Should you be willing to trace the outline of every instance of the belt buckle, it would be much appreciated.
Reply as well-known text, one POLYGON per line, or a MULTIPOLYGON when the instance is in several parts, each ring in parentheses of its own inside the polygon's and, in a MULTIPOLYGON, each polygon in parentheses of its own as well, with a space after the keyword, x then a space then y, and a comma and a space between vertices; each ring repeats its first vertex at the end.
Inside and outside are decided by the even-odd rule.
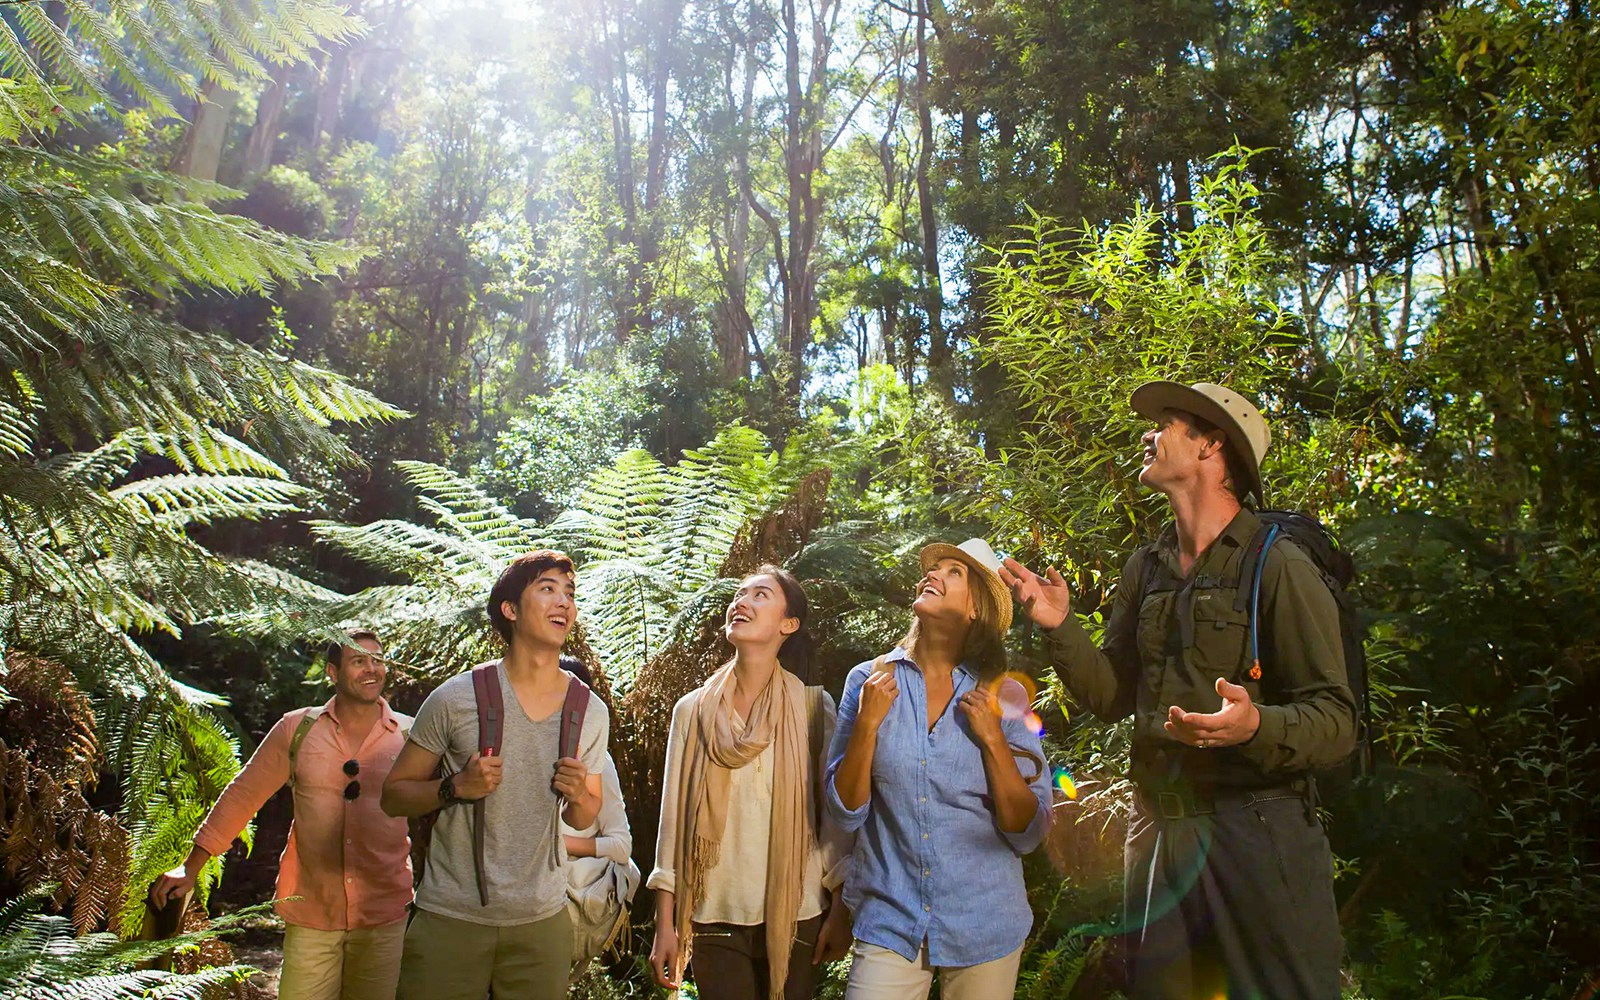
POLYGON ((1156 793, 1157 806, 1163 818, 1170 820, 1184 819, 1187 814, 1183 797, 1176 792, 1168 791, 1164 791, 1156 793))

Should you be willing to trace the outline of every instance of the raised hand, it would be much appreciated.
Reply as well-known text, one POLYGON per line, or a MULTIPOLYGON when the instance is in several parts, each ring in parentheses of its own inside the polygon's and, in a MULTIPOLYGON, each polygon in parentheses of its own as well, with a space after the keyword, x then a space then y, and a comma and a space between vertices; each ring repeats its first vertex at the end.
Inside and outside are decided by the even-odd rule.
POLYGON ((1042 628, 1052 629, 1064 622, 1071 609, 1071 591, 1069 585, 1055 568, 1047 568, 1047 576, 1042 577, 1008 556, 997 573, 1033 621, 1042 628))

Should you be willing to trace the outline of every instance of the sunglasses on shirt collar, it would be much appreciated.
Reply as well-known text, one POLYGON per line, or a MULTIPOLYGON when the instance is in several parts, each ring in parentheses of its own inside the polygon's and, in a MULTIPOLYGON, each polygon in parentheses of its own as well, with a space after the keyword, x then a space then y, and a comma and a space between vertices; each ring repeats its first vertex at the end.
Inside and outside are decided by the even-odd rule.
POLYGON ((345 787, 343 795, 347 801, 354 801, 360 796, 361 786, 359 781, 355 780, 359 773, 360 766, 357 759, 349 759, 343 765, 343 772, 352 779, 345 787))

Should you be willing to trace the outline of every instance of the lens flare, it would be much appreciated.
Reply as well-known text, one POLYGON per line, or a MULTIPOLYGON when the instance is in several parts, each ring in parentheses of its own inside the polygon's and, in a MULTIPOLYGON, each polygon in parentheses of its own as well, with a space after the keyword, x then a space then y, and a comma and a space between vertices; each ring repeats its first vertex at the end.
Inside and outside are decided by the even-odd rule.
POLYGON ((1032 678, 1023 673, 1013 671, 1002 675, 995 684, 995 692, 1000 704, 1002 717, 1011 720, 1029 718, 1036 691, 1035 683, 1032 678))
POLYGON ((1035 713, 1029 712, 1023 719, 1025 725, 1037 736, 1043 738, 1045 731, 1045 727, 1041 718, 1035 713))
POLYGON ((1078 797, 1077 787, 1069 770, 1063 766, 1059 766, 1054 769, 1054 784, 1061 789, 1068 798, 1074 800, 1078 797))

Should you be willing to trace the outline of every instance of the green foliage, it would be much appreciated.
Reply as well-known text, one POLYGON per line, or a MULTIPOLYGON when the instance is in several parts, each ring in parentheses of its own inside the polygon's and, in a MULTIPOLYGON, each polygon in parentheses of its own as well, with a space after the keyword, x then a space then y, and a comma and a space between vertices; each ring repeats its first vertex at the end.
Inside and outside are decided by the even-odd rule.
MULTIPOLYGON (((1156 525, 1160 505, 1138 485, 1138 438, 1149 425, 1126 405, 1131 390, 1146 380, 1220 381, 1263 401, 1281 450, 1298 423, 1286 397, 1299 345, 1296 322, 1279 304, 1283 264, 1254 206, 1262 193, 1246 172, 1252 153, 1237 147, 1212 161, 1213 170, 1197 183, 1194 229, 1173 235, 1161 213, 1142 209, 1103 229, 1064 230, 1053 220, 1039 217, 1019 228, 1022 235, 996 250, 998 261, 983 270, 990 304, 989 333, 978 347, 1003 370, 1022 419, 993 445, 999 456, 982 467, 982 488, 972 492, 974 505, 995 523, 1001 539, 1096 578, 1119 568, 1121 559, 1156 525)), ((1269 476, 1267 488, 1276 504, 1306 488, 1269 476)))
POLYGON ((237 90, 244 81, 265 78, 268 66, 306 60, 323 40, 337 42, 358 35, 363 25, 342 6, 320 0, 247 0, 218 6, 201 0, 139 4, 126 0, 113 0, 104 7, 87 3, 65 3, 58 15, 48 11, 45 4, 25 0, 7 7, 12 17, 0 18, 0 70, 7 78, 0 92, 0 142, 40 131, 69 109, 82 110, 78 97, 114 108, 119 104, 111 91, 120 90, 161 116, 177 116, 174 99, 198 99, 209 85, 237 90))
MULTIPOLYGON (((152 883, 163 873, 179 865, 188 854, 196 829, 227 785, 239 772, 239 743, 207 709, 188 705, 172 706, 152 697, 133 700, 116 698, 103 705, 101 725, 107 769, 120 774, 124 816, 133 843, 127 882, 114 926, 125 936, 137 936, 143 929, 145 895, 152 883)), ((203 906, 222 873, 222 859, 211 858, 198 874, 195 892, 199 905, 203 906)), ((253 847, 253 827, 247 826, 240 838, 247 850, 253 847)))
MULTIPOLYGON (((207 707, 226 700, 175 681, 139 640, 260 605, 279 607, 318 593, 313 585, 253 560, 224 555, 201 541, 198 532, 230 522, 267 520, 303 510, 313 495, 289 471, 301 463, 354 466, 356 457, 333 425, 388 421, 403 414, 331 372, 177 322, 173 299, 203 288, 234 296, 310 281, 362 259, 363 250, 283 234, 208 206, 234 191, 134 165, 124 149, 49 150, 38 141, 45 122, 84 110, 83 98, 114 114, 113 85, 162 115, 173 114, 171 99, 266 76, 266 64, 304 58, 323 40, 345 40, 361 26, 338 8, 312 0, 270 4, 66 5, 54 15, 33 1, 9 6, 0 22, 0 142, 28 133, 28 145, 0 145, 0 550, 0 644, 59 660, 73 670, 84 689, 106 699, 99 716, 108 769, 122 777, 122 818, 136 841, 118 927, 137 931, 148 881, 180 859, 199 819, 238 770, 238 745, 207 707)), ((208 890, 221 866, 212 864, 202 880, 208 890)))
POLYGON ((522 411, 510 418, 505 429, 496 436, 493 453, 480 464, 480 475, 500 494, 530 495, 540 507, 556 513, 577 501, 583 482, 598 468, 613 461, 622 452, 642 445, 642 425, 660 415, 650 407, 644 393, 647 380, 657 374, 639 366, 624 364, 610 370, 599 368, 566 371, 545 393, 529 397, 522 411))
POLYGON ((419 493, 418 503, 433 521, 427 525, 393 519, 356 527, 326 520, 312 523, 315 536, 352 557, 406 581, 372 588, 327 604, 324 613, 336 620, 360 621, 381 629, 396 660, 417 665, 428 677, 441 679, 497 654, 498 640, 488 626, 483 600, 510 558, 535 548, 554 547, 569 552, 581 566, 579 600, 586 635, 615 685, 625 690, 644 663, 672 639, 675 617, 686 608, 704 613, 703 595, 719 585, 719 573, 741 528, 781 500, 793 479, 759 433, 736 425, 669 467, 642 451, 628 451, 590 476, 577 503, 546 526, 515 516, 480 487, 440 467, 413 462, 399 464, 419 493))
POLYGON ((259 907, 233 914, 204 931, 167 940, 123 942, 111 933, 97 933, 77 937, 68 919, 36 912, 48 894, 44 889, 8 902, 0 914, 0 990, 17 1000, 113 1000, 119 998, 163 997, 167 1000, 209 1000, 219 995, 220 988, 243 983, 254 970, 234 965, 206 969, 198 973, 181 974, 146 967, 176 949, 183 951, 211 940, 263 909, 259 907))

